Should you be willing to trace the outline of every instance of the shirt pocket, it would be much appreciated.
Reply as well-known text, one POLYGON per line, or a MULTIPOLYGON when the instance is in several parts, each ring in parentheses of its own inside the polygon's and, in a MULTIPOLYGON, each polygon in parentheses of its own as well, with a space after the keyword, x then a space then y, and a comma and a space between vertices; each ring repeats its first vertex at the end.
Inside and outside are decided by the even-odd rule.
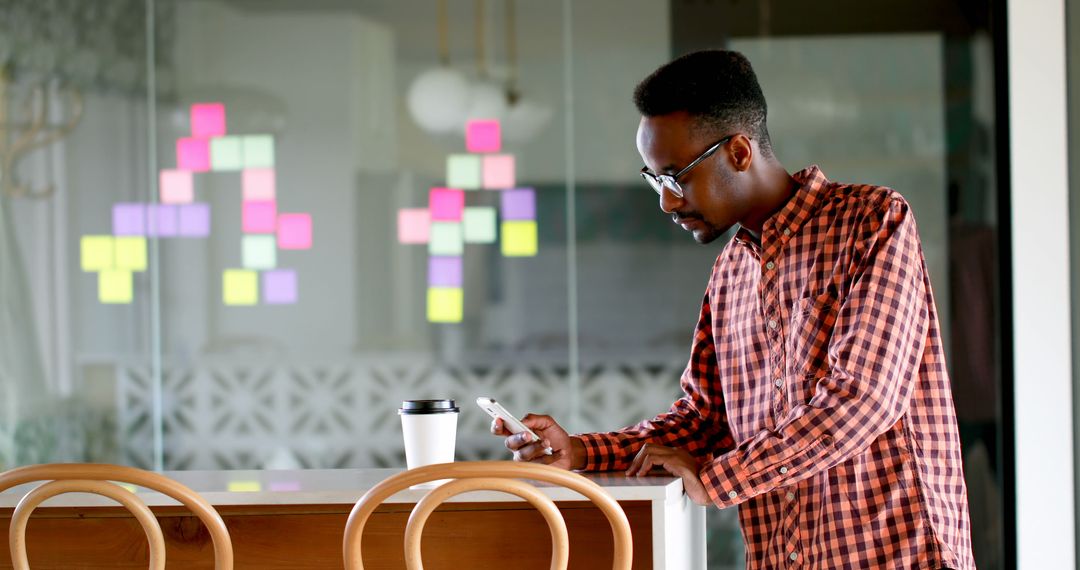
POLYGON ((828 370, 828 348, 838 311, 838 298, 834 291, 826 290, 825 292, 805 297, 795 303, 792 311, 788 337, 789 373, 807 377, 816 377, 828 370))

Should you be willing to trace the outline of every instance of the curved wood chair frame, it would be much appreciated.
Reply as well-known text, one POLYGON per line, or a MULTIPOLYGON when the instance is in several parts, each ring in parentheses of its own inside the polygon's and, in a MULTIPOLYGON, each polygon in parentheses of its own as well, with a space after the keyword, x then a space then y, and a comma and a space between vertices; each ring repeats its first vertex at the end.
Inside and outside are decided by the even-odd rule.
POLYGON ((444 501, 463 492, 486 489, 510 493, 527 500, 539 510, 548 523, 553 543, 552 570, 566 569, 568 561, 569 549, 566 528, 561 514, 550 499, 534 487, 516 479, 527 479, 560 485, 579 493, 597 505, 609 521, 614 535, 614 570, 630 570, 632 561, 632 537, 628 519, 619 504, 597 484, 576 473, 545 465, 504 461, 479 461, 430 465, 402 472, 383 481, 371 489, 356 503, 349 516, 344 535, 343 546, 346 570, 363 570, 361 542, 364 527, 369 517, 381 503, 396 493, 412 486, 444 479, 457 479, 434 488, 414 507, 406 527, 406 565, 409 570, 422 570, 420 545, 423 527, 431 513, 444 501))
MULTIPOLYGON (((71 481, 72 485, 88 483, 118 481, 150 489, 168 496, 182 504, 200 519, 207 528, 213 541, 216 570, 233 570, 233 550, 230 536, 223 520, 214 508, 200 495, 186 486, 160 474, 131 467, 105 464, 44 464, 19 467, 0 473, 0 493, 16 486, 37 481, 52 481, 56 483, 71 481)), ((26 560, 25 545, 25 523, 18 529, 16 522, 21 510, 25 518, 44 499, 61 493, 86 490, 106 496, 120 502, 132 512, 146 531, 151 544, 151 568, 156 570, 154 550, 156 538, 161 536, 160 528, 151 512, 157 537, 149 530, 139 507, 132 508, 125 500, 132 499, 149 512, 149 508, 133 494, 111 483, 97 487, 70 488, 70 486, 46 483, 29 492, 20 502, 13 517, 9 537, 13 560, 19 570, 16 559, 17 551, 21 552, 24 565, 26 560), (116 487, 125 493, 114 496, 112 487, 116 487)), ((160 563, 164 566, 164 541, 162 537, 160 563)))

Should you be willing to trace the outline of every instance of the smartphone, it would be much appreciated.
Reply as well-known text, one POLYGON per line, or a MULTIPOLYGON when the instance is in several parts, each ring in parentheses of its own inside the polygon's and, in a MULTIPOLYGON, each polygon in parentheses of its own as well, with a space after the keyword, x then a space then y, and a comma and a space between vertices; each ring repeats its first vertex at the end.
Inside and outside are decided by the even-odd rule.
MULTIPOLYGON (((530 434, 534 441, 540 441, 540 437, 538 436, 513 415, 508 412, 501 404, 494 399, 489 397, 478 397, 476 400, 477 405, 493 418, 501 419, 505 428, 512 434, 517 434, 522 432, 526 432, 530 434)), ((552 455, 553 451, 549 446, 545 450, 546 455, 552 455)))

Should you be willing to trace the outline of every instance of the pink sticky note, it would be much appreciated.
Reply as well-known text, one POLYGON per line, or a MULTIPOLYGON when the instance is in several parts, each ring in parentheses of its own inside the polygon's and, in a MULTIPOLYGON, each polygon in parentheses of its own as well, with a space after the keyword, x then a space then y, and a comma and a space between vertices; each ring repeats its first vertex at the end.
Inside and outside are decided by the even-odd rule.
POLYGON ((513 188, 515 185, 515 163, 513 155, 491 155, 482 157, 482 172, 483 188, 495 190, 513 188))
POLYGON ((431 219, 429 209, 401 209, 398 213, 398 238, 400 243, 407 244, 421 244, 428 243, 430 238, 430 231, 431 219))
POLYGON ((225 106, 221 103, 196 103, 191 106, 191 133, 193 137, 199 137, 203 138, 210 137, 221 136, 226 135, 225 106))
POLYGON ((271 168, 249 168, 242 171, 242 192, 244 201, 266 201, 275 200, 276 196, 276 191, 275 170, 271 168))
POLYGON ((193 177, 191 171, 166 169, 159 172, 159 188, 160 202, 166 204, 181 204, 193 202, 193 177))
POLYGON ((464 191, 456 189, 442 188, 431 188, 429 195, 429 208, 431 219, 437 220, 461 221, 464 207, 465 199, 464 191))
POLYGON ((205 172, 210 170, 210 162, 209 139, 189 138, 181 138, 177 140, 177 167, 179 169, 197 172, 205 172))
POLYGON ((501 148, 501 132, 500 125, 498 120, 474 120, 466 122, 466 147, 468 151, 473 153, 492 152, 499 152, 501 148))
POLYGON ((276 229, 276 201, 244 201, 242 211, 242 229, 244 233, 274 233, 276 229))
POLYGON ((304 213, 279 214, 277 222, 277 235, 278 247, 283 250, 289 250, 310 249, 312 245, 312 222, 310 214, 304 213))

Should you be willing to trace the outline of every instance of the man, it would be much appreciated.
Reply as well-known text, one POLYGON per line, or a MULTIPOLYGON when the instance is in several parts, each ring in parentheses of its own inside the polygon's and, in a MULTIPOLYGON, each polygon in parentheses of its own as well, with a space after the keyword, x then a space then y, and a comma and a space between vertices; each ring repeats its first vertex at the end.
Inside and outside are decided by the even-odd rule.
POLYGON ((739 230, 718 256, 703 300, 689 362, 680 382, 685 394, 668 412, 618 432, 568 435, 550 416, 529 415, 524 420, 542 439, 531 443, 525 435, 510 436, 497 421, 492 427, 518 460, 538 461, 577 470, 625 470, 628 476, 642 476, 657 467, 682 478, 687 495, 698 504, 738 505, 749 568, 974 568, 959 441, 936 310, 913 215, 903 197, 888 188, 831 183, 816 166, 790 175, 773 154, 766 126, 767 106, 749 61, 734 51, 706 51, 686 55, 658 69, 638 86, 633 97, 641 116, 636 145, 646 165, 640 173, 660 196, 660 207, 700 243, 710 243, 738 223, 739 230))

